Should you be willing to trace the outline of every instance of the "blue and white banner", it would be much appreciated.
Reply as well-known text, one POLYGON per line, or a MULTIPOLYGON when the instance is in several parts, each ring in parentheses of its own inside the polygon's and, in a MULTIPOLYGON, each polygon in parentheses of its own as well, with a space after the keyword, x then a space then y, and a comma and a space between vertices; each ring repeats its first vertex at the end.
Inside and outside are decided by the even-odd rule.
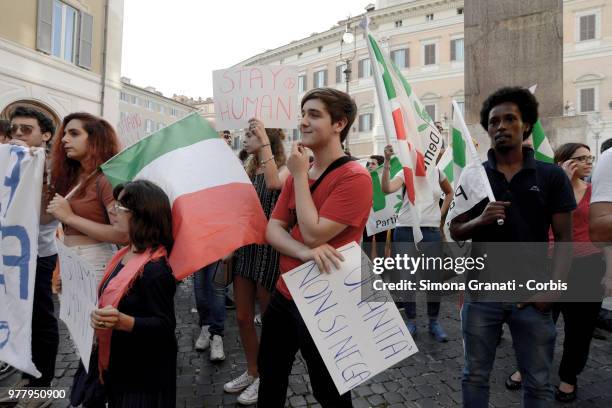
POLYGON ((40 378, 40 373, 32 362, 31 355, 31 332, 32 310, 38 246, 37 241, 38 237, 43 176, 45 157, 43 148, 32 150, 18 146, 4 144, 0 146, 0 360, 8 363, 22 371, 40 378))

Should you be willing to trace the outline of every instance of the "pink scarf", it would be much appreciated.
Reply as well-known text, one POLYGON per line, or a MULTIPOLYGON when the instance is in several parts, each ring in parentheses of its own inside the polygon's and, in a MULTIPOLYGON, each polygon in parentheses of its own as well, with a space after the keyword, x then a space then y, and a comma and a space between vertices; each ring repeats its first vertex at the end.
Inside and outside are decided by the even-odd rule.
MULTIPOLYGON (((99 309, 109 305, 117 308, 121 300, 129 290, 136 279, 142 274, 147 263, 167 256, 167 251, 162 245, 154 251, 150 248, 132 258, 109 283, 101 294, 98 304, 99 309)), ((102 373, 107 370, 109 365, 112 330, 95 329, 98 340, 99 354, 99 363, 100 378, 102 381, 102 373)), ((104 277, 100 283, 98 290, 102 287, 122 259, 130 250, 130 246, 127 246, 116 253, 109 263, 106 268, 104 277)))

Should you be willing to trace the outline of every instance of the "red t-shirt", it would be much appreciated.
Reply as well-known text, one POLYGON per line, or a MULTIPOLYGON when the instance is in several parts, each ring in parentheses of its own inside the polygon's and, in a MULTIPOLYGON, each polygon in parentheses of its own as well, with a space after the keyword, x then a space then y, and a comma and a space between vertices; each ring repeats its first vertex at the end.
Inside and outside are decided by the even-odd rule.
MULTIPOLYGON (((313 200, 320 216, 348 226, 344 230, 327 242, 331 246, 337 248, 354 241, 359 242, 369 215, 372 204, 372 195, 371 178, 367 170, 355 161, 351 161, 329 173, 316 189, 313 195, 313 200)), ((296 208, 293 177, 289 176, 282 190, 272 214, 272 218, 291 224, 295 221, 296 208)), ((281 273, 287 272, 302 264, 301 260, 284 255, 281 255, 279 264, 281 273)), ((283 279, 279 278, 277 284, 277 290, 287 298, 291 299, 290 293, 283 279)), ((297 222, 290 231, 290 235, 299 242, 304 242, 297 222)), ((309 180, 311 186, 316 180, 309 180)))

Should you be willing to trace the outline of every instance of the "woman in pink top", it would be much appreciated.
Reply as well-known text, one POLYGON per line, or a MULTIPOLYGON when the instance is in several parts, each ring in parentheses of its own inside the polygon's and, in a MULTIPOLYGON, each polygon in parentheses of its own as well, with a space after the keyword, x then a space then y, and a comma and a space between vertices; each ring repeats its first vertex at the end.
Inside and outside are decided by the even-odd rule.
MULTIPOLYGON (((560 314, 563 314, 565 335, 562 358, 559 369, 560 384, 555 391, 555 398, 561 402, 570 402, 576 399, 577 385, 577 377, 585 367, 588 358, 591 340, 597 318, 602 302, 576 302, 579 296, 591 300, 595 298, 601 299, 603 292, 600 282, 605 271, 605 265, 601 251, 589 239, 589 206, 591 195, 591 184, 583 180, 591 175, 594 158, 591 154, 589 146, 581 143, 566 143, 556 150, 554 161, 563 168, 571 181, 577 206, 572 215, 573 260, 568 281, 568 289, 581 289, 572 298, 573 302, 559 302, 554 305, 553 316, 556 322, 560 314)), ((511 389, 520 388, 521 375, 517 370, 506 382, 506 386, 511 389)))

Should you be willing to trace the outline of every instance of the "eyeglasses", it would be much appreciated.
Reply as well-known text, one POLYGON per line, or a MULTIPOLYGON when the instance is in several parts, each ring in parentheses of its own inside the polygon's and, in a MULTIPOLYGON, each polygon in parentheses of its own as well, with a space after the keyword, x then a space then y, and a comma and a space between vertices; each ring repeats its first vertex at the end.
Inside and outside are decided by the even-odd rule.
POLYGON ((131 210, 125 207, 120 205, 119 203, 115 202, 112 208, 113 208, 115 212, 121 211, 126 212, 131 212, 131 210))
POLYGON ((595 158, 595 156, 589 155, 586 155, 582 156, 572 157, 569 159, 573 160, 577 160, 577 161, 589 164, 591 164, 594 162, 595 158))
POLYGON ((15 134, 19 129, 21 129, 21 133, 26 136, 31 134, 33 130, 33 126, 24 124, 17 125, 19 124, 13 124, 10 128, 10 132, 11 134, 15 134))

